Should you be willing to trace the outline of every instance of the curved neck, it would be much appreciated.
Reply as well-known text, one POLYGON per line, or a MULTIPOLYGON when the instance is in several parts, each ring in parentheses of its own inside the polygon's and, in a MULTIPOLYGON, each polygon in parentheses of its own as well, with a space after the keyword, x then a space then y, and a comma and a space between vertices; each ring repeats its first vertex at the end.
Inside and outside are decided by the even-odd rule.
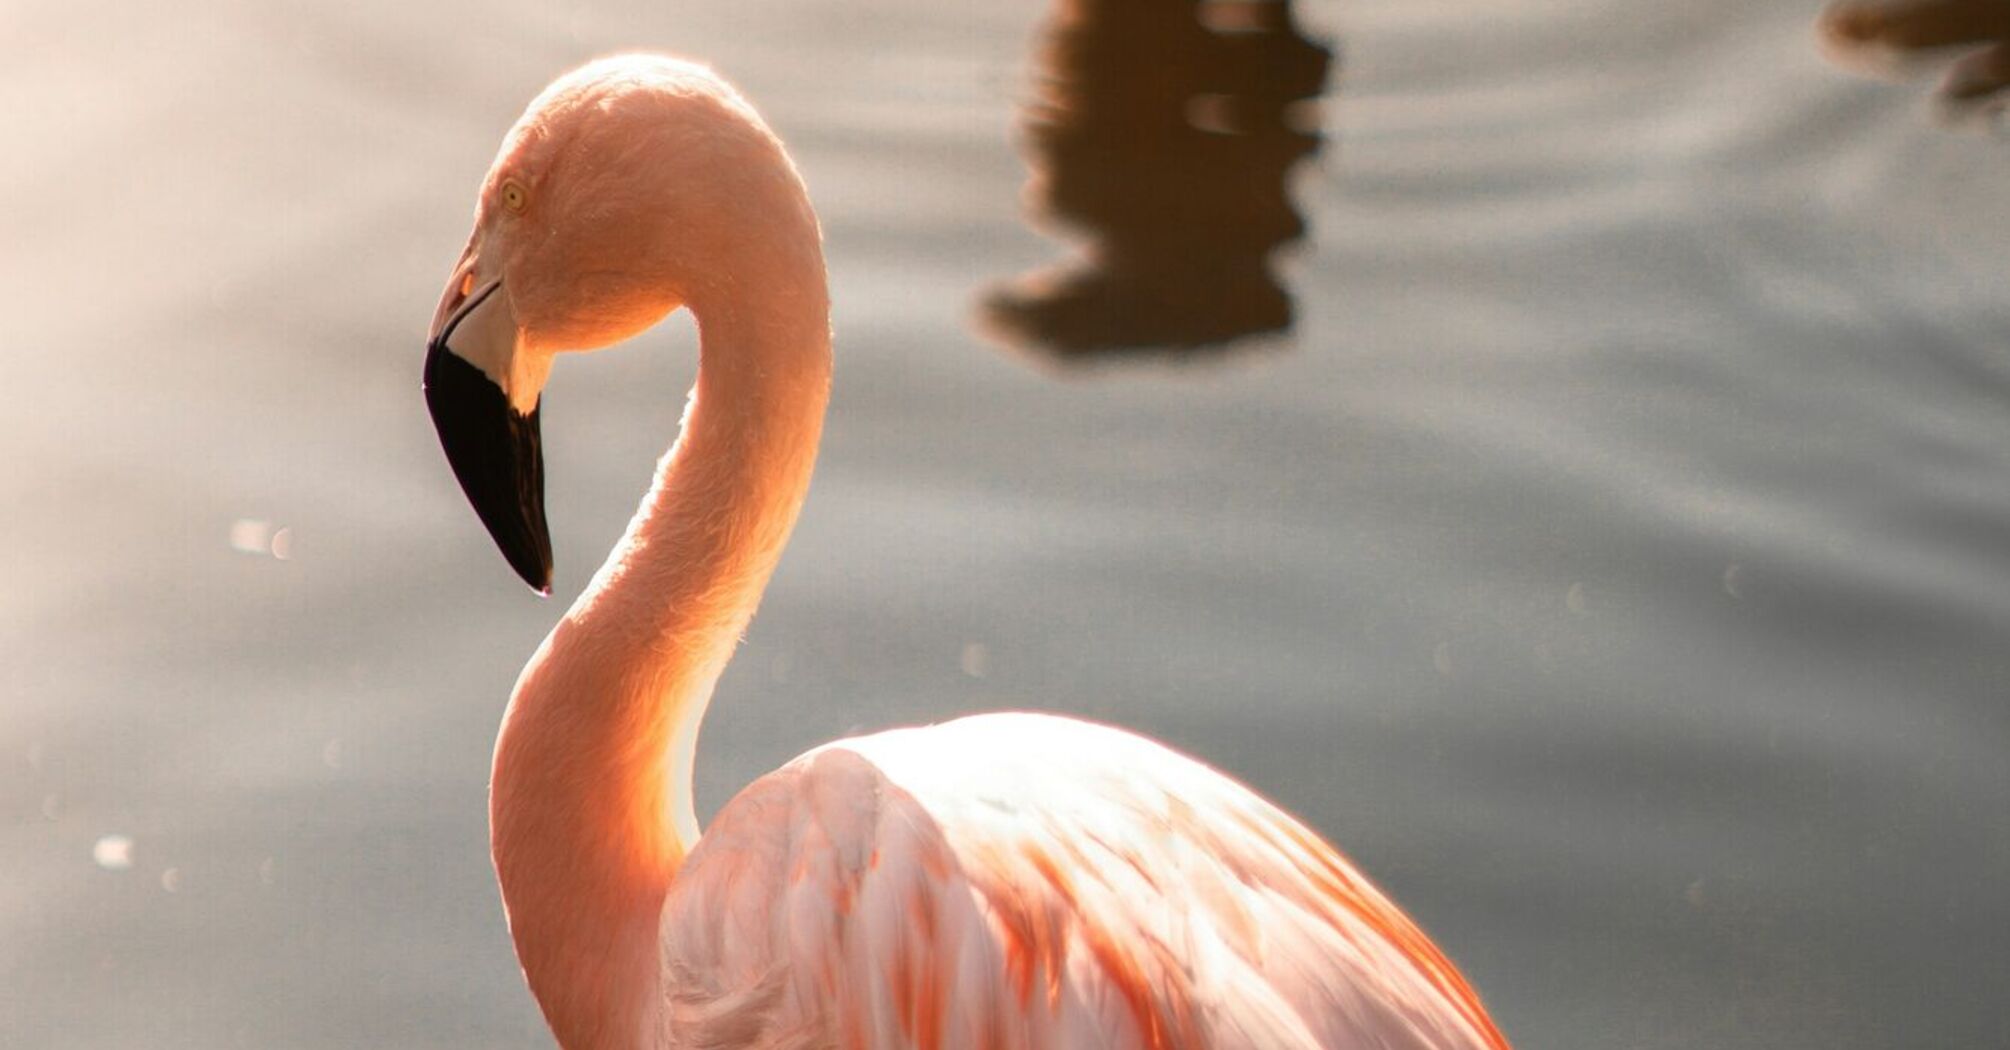
POLYGON ((699 725, 713 689, 758 602, 798 515, 811 475, 829 389, 830 335, 823 263, 812 219, 803 238, 772 246, 734 282, 690 296, 701 337, 700 366, 679 439, 664 458, 635 518, 591 584, 526 667, 513 695, 497 746, 491 790, 492 849, 511 930, 526 977, 561 1045, 569 1050, 635 1047, 653 1021, 657 983, 657 924, 666 890, 698 836, 692 797, 692 768, 699 725), (737 291, 760 288, 758 300, 737 291))

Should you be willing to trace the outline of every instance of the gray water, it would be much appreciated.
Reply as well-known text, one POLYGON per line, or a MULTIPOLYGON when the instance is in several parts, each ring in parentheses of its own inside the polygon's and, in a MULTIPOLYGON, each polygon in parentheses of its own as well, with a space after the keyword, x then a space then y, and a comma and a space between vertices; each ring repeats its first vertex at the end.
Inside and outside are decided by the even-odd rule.
MULTIPOLYGON (((1293 335, 1198 367, 1146 362, 1062 377, 971 334, 972 296, 1058 251, 1021 222, 1014 116, 1039 10, 976 0, 584 4, 28 3, 0 10, 0 230, 7 327, 0 691, 0 1046, 32 1048, 488 1048, 550 1045, 516 973, 485 856, 484 784, 495 724, 514 674, 563 606, 529 597, 482 535, 438 453, 417 390, 421 337, 500 132, 547 78, 592 54, 640 46, 704 56, 744 87, 795 149, 828 227, 841 357, 828 445, 804 523, 707 725, 699 771, 703 809, 807 746, 848 731, 1003 707, 1053 707, 1137 727, 1230 769, 1337 840, 1435 935, 1521 1048, 2010 1047, 2010 343, 2008 146, 1935 128, 1916 89, 1851 80, 1819 62, 1808 37, 1815 3, 1419 0, 1300 4, 1345 60, 1323 116, 1327 147, 1296 188, 1312 232, 1283 271, 1299 302, 1293 335)), ((561 596, 580 588, 624 522, 681 409, 694 337, 681 319, 627 349, 565 363, 546 397, 546 442, 561 596)))

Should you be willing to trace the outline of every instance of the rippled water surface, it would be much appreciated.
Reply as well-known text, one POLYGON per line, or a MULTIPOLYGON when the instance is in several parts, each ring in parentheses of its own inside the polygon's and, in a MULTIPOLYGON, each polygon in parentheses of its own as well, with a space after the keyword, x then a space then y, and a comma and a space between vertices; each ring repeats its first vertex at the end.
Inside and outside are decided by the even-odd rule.
MULTIPOLYGON (((549 1045, 515 970, 486 859, 484 785, 495 724, 515 673, 562 607, 527 596, 481 534, 438 453, 416 388, 423 332, 500 133, 548 77, 589 55, 638 46, 705 56, 748 91, 796 151, 826 222, 838 309, 839 375, 825 458, 802 528, 707 725, 699 776, 704 808, 805 747, 849 730, 1019 705, 1072 710, 1146 730, 1234 771, 1336 839, 1458 959, 1519 1047, 1877 1048, 2010 1046, 2010 238, 2010 146, 1933 127, 1915 90, 1848 79, 1816 58, 1809 3, 1409 0, 1300 4, 1300 18, 1340 50, 1322 152, 1295 184, 1310 231, 1282 272, 1297 301, 1293 334, 1215 361, 1056 372, 971 334, 973 297, 1058 250, 1023 224, 1015 121, 1040 10, 971 0, 694 4, 17 3, 0 16, 14 55, 0 75, 0 280, 8 307, 0 736, 0 1045, 29 1048, 493 1048, 549 1045)), ((618 532, 675 425, 694 355, 681 320, 623 350, 565 363, 545 400, 559 592, 576 592, 618 532)))

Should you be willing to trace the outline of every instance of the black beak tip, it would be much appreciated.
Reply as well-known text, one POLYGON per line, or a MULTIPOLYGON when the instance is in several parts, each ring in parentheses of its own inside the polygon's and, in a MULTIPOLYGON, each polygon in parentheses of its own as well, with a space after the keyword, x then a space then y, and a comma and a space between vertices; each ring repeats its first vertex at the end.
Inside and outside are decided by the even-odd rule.
POLYGON ((519 414, 493 380, 437 342, 428 349, 423 391, 447 460, 470 503, 513 570, 540 595, 551 594, 553 560, 544 509, 539 411, 535 408, 527 415, 519 414))
POLYGON ((552 592, 552 565, 548 554, 539 561, 534 553, 528 557, 519 557, 506 549, 505 553, 520 578, 540 597, 549 597, 552 592))

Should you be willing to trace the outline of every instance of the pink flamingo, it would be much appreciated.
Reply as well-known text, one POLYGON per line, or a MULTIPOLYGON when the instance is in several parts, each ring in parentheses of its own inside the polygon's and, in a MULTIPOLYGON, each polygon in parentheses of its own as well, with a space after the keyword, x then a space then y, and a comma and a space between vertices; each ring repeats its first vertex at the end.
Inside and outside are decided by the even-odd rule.
POLYGON ((680 435, 621 542, 521 673, 499 734, 491 790, 492 855, 524 976, 559 1043, 570 1050, 629 1048, 1506 1048, 1506 1044, 1455 967, 1389 900, 1307 827, 1202 763, 1116 729, 1035 713, 994 714, 839 741, 811 751, 744 789, 699 837, 690 782, 700 718, 791 532, 811 477, 832 370, 828 301, 819 229, 802 182, 780 143, 740 96, 702 67, 660 57, 630 56, 594 62, 553 82, 510 131, 481 189, 473 234, 431 326, 425 392, 451 466, 505 555, 533 587, 549 592, 550 553, 543 515, 536 406, 555 351, 605 347, 688 305, 701 328, 700 370, 680 435))

